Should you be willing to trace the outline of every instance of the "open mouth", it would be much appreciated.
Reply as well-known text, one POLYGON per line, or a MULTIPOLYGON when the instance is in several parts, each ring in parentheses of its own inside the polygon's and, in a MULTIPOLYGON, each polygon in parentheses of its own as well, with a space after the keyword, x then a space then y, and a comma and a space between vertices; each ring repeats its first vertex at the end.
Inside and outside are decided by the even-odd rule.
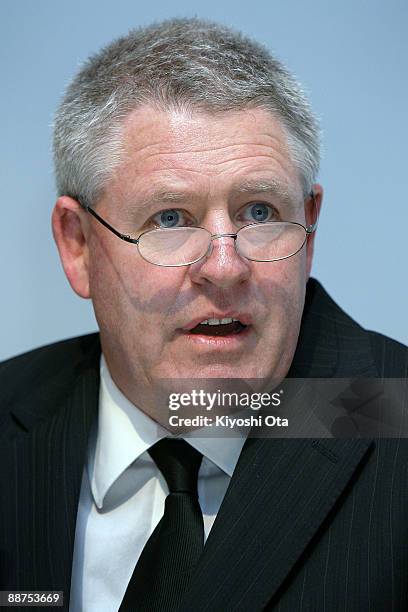
POLYGON ((238 334, 248 327, 236 319, 227 318, 229 319, 208 319, 200 323, 190 330, 188 332, 195 335, 216 336, 225 336, 238 334))

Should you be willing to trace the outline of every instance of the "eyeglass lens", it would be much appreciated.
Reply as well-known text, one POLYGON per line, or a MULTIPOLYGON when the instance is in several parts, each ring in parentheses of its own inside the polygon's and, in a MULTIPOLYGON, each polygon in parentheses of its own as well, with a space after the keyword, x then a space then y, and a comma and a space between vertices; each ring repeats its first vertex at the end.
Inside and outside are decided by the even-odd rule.
MULTIPOLYGON (((156 265, 173 266, 187 265, 195 262, 205 256, 209 249, 211 236, 205 229, 193 227, 184 227, 180 228, 152 230, 141 236, 139 242, 139 252, 148 261, 156 265)), ((243 228, 238 232, 236 240, 236 249, 243 256, 254 261, 273 261, 289 257, 301 249, 306 239, 305 229, 300 225, 294 223, 276 222, 248 226, 243 228)))

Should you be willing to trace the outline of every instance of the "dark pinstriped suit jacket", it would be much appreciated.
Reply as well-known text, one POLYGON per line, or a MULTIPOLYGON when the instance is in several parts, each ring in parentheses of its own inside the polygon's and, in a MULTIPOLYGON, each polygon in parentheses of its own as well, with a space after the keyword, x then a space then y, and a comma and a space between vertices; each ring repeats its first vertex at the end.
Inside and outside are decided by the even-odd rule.
MULTIPOLYGON (((183 601, 182 612, 212 611, 217 612, 274 610, 282 612, 309 611, 383 612, 408 610, 408 440, 331 439, 327 440, 248 439, 243 450, 190 589, 183 601)), ((0 589, 63 590, 68 603, 78 499, 90 425, 97 414, 100 352, 98 335, 91 335, 45 347, 3 363, 0 367, 0 489, 0 589)), ((306 377, 406 377, 408 368, 407 350, 402 345, 358 327, 331 299, 315 280, 308 283, 307 298, 298 346, 290 375, 306 377)))

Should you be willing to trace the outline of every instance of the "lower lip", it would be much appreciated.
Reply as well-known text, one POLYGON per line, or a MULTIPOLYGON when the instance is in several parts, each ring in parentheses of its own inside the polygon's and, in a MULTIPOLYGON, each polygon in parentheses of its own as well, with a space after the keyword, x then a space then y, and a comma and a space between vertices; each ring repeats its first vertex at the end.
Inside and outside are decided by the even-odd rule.
POLYGON ((249 325, 239 333, 222 336, 212 336, 201 334, 192 334, 184 331, 181 336, 187 340, 187 341, 198 347, 220 349, 233 349, 240 348, 249 338, 252 332, 252 327, 249 325))

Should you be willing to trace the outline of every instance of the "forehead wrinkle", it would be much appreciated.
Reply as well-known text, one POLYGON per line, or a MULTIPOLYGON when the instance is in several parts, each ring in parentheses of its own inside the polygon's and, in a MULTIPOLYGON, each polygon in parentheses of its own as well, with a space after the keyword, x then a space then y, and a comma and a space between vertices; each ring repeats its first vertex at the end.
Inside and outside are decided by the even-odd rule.
MULTIPOLYGON (((203 134, 202 129, 180 131, 165 126, 162 136, 156 136, 155 140, 140 145, 140 129, 135 134, 132 129, 125 130, 125 142, 129 152, 146 153, 153 156, 158 155, 173 156, 183 154, 221 153, 231 148, 238 148, 244 146, 251 146, 265 148, 278 147, 287 153, 287 145, 285 136, 281 126, 271 124, 271 131, 265 131, 252 135, 256 138, 248 138, 248 134, 242 134, 238 128, 223 136, 223 142, 219 142, 221 136, 216 128, 214 134, 210 127, 217 127, 217 120, 214 125, 210 124, 203 134)), ((148 137, 151 138, 151 130, 148 137)))
MULTIPOLYGON (((211 165, 220 165, 235 160, 265 157, 270 158, 281 157, 286 160, 286 150, 282 150, 272 147, 271 144, 267 144, 256 142, 247 142, 235 142, 218 146, 210 145, 199 148, 191 148, 183 147, 170 149, 157 147, 157 149, 148 153, 148 158, 166 158, 170 159, 174 158, 179 159, 189 155, 192 161, 200 160, 204 156, 211 156, 207 163, 211 165), (220 159, 217 158, 217 154, 224 154, 229 151, 229 155, 220 159), (251 149, 241 154, 242 147, 251 147, 251 149), (257 149, 256 153, 253 149, 257 149)), ((144 149, 152 147, 150 145, 144 149)), ((143 150, 139 149, 138 153, 143 150)))

